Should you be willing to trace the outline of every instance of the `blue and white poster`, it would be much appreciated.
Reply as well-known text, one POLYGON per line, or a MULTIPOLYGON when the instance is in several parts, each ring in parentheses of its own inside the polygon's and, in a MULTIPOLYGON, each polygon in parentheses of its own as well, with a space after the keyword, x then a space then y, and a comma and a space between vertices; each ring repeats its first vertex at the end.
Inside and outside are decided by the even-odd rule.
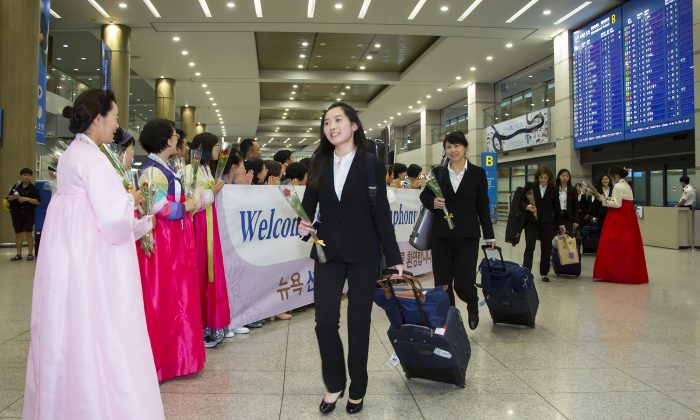
POLYGON ((37 88, 38 96, 37 111, 36 134, 36 141, 40 144, 45 144, 45 138, 46 94, 45 90, 46 86, 48 42, 50 17, 50 0, 40 0, 40 30, 38 66, 38 84, 37 88))
POLYGON ((104 91, 111 89, 111 61, 112 51, 103 40, 101 43, 101 89, 104 91))
POLYGON ((481 166, 485 171, 488 185, 489 211, 492 222, 497 222, 497 179, 498 175, 497 170, 497 154, 494 152, 485 152, 481 154, 482 158, 481 166))

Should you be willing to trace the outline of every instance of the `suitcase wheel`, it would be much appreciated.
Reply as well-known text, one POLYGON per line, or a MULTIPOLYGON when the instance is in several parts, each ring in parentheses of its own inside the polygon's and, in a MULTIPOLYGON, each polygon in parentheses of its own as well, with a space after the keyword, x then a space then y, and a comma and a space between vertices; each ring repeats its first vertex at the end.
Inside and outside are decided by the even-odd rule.
POLYGON ((411 380, 411 378, 412 378, 410 374, 406 372, 405 375, 405 376, 407 380, 411 380))
POLYGON ((461 388, 466 388, 466 383, 464 382, 459 385, 461 388))

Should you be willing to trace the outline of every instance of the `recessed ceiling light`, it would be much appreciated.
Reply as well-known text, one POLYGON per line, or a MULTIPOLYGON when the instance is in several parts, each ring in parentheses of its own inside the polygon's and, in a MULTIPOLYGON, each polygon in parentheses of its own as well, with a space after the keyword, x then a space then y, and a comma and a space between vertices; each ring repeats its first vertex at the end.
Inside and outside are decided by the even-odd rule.
POLYGON ((429 99, 433 97, 430 95, 426 95, 426 99, 427 98, 429 99))
POLYGON ((392 120, 395 118, 392 116, 389 117, 391 121, 392 120))
POLYGON ((233 8, 235 7, 235 3, 233 2, 227 2, 226 6, 229 8, 233 8))
POLYGON ((202 75, 201 74, 200 72, 196 72, 195 75, 196 76, 198 77, 202 75))
POLYGON ((286 119, 287 117, 286 116, 282 116, 282 119, 286 119))
POLYGON ((187 50, 183 50, 182 52, 181 50, 181 54, 184 56, 188 55, 188 51, 187 50))
POLYGON ((209 85, 205 84, 200 85, 204 88, 205 88, 209 85))
POLYGON ((374 47, 378 49, 381 48, 381 44, 380 43, 376 43, 375 42, 374 47))
POLYGON ((439 92, 443 92, 441 91, 444 89, 440 88, 435 89, 439 92))
POLYGON ((304 47, 306 47, 310 44, 309 43, 305 41, 300 44, 304 47))
POLYGON ((365 66, 360 66, 360 68, 359 66, 360 70, 365 70, 365 66))
POLYGON ((318 45, 322 46, 326 46, 327 44, 323 42, 322 42, 318 45))
POLYGON ((290 110, 287 108, 285 108, 285 111, 287 112, 290 110))
POLYGON ((533 78, 533 75, 528 75, 528 78, 533 78))
POLYGON ((210 101, 214 101, 214 98, 212 97, 209 98, 210 101))
POLYGON ((346 85, 345 88, 347 90, 351 89, 351 86, 350 85, 346 85))
POLYGON ((204 92, 208 95, 209 95, 212 93, 209 91, 204 92))
POLYGON ((385 123, 389 122, 387 120, 383 120, 384 124, 385 123))
POLYGON ((460 76, 456 76, 456 80, 460 80, 463 78, 460 76))
POLYGON ((193 62, 189 62, 189 64, 187 64, 191 67, 194 67, 195 65, 195 63, 193 62))
POLYGON ((341 100, 341 98, 336 98, 336 102, 342 101, 341 100))
POLYGON ((86 60, 86 57, 81 57, 81 60, 84 61, 86 60))
POLYGON ((123 8, 121 9, 127 8, 127 4, 122 2, 118 4, 119 8, 123 8))
POLYGON ((366 58, 368 59, 366 60, 372 60, 373 58, 373 56, 372 55, 368 55, 366 58))
POLYGON ((296 91, 292 91, 291 93, 292 95, 296 95, 296 91))
POLYGON ((421 104, 423 102, 419 100, 418 99, 417 104, 421 104))
POLYGON ((63 44, 64 49, 65 48, 68 48, 70 46, 67 44, 63 44))
POLYGON ((414 107, 411 105, 409 105, 408 108, 411 109, 414 107))
POLYGON ((63 59, 59 57, 55 58, 59 61, 60 61, 63 59))
POLYGON ((172 39, 174 42, 178 42, 180 41, 180 37, 179 36, 176 36, 172 37, 172 39))
POLYGON ((512 43, 508 43, 504 46, 506 46, 506 48, 512 48, 513 46, 513 44, 512 43))
POLYGON ((486 59, 487 61, 491 61, 493 60, 493 56, 487 56, 486 59))
POLYGON ((397 116, 401 116, 403 114, 401 112, 397 112, 396 114, 397 116))
POLYGON ((298 64, 300 65, 297 65, 298 70, 299 69, 303 69, 304 66, 302 64, 298 64))
POLYGON ((212 106, 217 106, 217 104, 216 103, 212 103, 212 106))
POLYGON ((335 9, 339 10, 343 8, 343 7, 342 3, 336 3, 334 6, 335 9))
POLYGON ((300 53, 299 58, 306 58, 306 55, 305 54, 301 54, 300 53))
POLYGON ((470 67, 470 71, 476 71, 476 67, 470 67))
POLYGON ((551 10, 545 10, 541 13, 543 13, 543 15, 549 15, 551 14, 551 10))
POLYGON ((449 9, 449 7, 445 5, 443 6, 439 9, 443 12, 447 12, 449 9))
POLYGON ((75 71, 76 71, 80 70, 77 68, 72 69, 75 71))
POLYGON ((340 96, 344 96, 347 94, 344 92, 339 93, 342 95, 340 96))
POLYGON ((294 97, 289 97, 289 100, 294 100, 294 97))
POLYGON ((163 77, 164 79, 164 75, 160 75, 161 80, 163 77))

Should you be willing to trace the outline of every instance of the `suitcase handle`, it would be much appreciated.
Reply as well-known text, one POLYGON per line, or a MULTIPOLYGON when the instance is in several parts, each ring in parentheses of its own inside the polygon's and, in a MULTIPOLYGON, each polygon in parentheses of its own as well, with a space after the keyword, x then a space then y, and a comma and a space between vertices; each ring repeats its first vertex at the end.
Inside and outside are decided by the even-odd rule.
MULTIPOLYGON (((483 251, 489 272, 493 272, 490 261, 492 261, 491 260, 486 253, 487 249, 491 249, 491 246, 487 245, 482 245, 481 248, 483 251)), ((496 245, 495 249, 498 250, 503 271, 505 272, 506 268, 502 253, 502 251, 501 247, 497 246, 496 245)))
MULTIPOLYGON (((423 292, 422 286, 416 278, 412 276, 412 273, 404 271, 402 278, 404 280, 409 284, 413 292, 420 316, 424 324, 432 330, 432 327, 423 308, 422 303, 425 299, 423 292)), ((396 295, 392 284, 390 280, 393 275, 398 273, 396 270, 388 269, 384 271, 385 275, 377 281, 377 284, 384 289, 386 298, 389 299, 392 297, 398 310, 401 320, 402 325, 406 325, 405 317, 398 299, 396 295)))

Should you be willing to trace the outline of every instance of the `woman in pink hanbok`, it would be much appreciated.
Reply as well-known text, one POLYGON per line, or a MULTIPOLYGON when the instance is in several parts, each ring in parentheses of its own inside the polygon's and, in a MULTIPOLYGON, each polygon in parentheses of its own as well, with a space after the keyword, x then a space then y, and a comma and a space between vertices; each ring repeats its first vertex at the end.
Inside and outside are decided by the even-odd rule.
POLYGON ((202 320, 204 331, 204 346, 208 348, 214 347, 224 340, 230 321, 230 312, 226 280, 219 234, 218 221, 214 200, 216 195, 223 189, 224 181, 214 177, 219 156, 220 146, 218 137, 211 133, 206 132, 195 135, 190 148, 202 150, 199 168, 195 170, 192 164, 185 166, 185 183, 192 188, 192 194, 196 202, 196 207, 194 215, 195 241, 197 260, 197 273, 200 289, 200 297, 202 320))
POLYGON ((59 161, 57 171, 57 189, 48 208, 34 282, 31 324, 31 339, 26 374, 23 419, 163 419, 164 415, 151 348, 149 344, 134 241, 134 206, 142 197, 137 191, 126 192, 121 179, 99 148, 101 144, 110 142, 117 127, 118 108, 112 91, 89 90, 79 95, 73 107, 66 107, 62 114, 70 120, 69 129, 77 135, 59 161))
POLYGON ((157 119, 148 122, 139 136, 139 142, 149 155, 141 166, 139 184, 149 181, 155 185, 156 193, 153 209, 157 222, 153 231, 154 253, 147 255, 137 246, 147 324, 157 372, 160 381, 197 372, 203 369, 205 358, 203 342, 199 287, 196 268, 194 234, 190 213, 195 207, 194 198, 186 199, 181 179, 166 163, 171 156, 175 154, 178 137, 172 121, 157 119))

